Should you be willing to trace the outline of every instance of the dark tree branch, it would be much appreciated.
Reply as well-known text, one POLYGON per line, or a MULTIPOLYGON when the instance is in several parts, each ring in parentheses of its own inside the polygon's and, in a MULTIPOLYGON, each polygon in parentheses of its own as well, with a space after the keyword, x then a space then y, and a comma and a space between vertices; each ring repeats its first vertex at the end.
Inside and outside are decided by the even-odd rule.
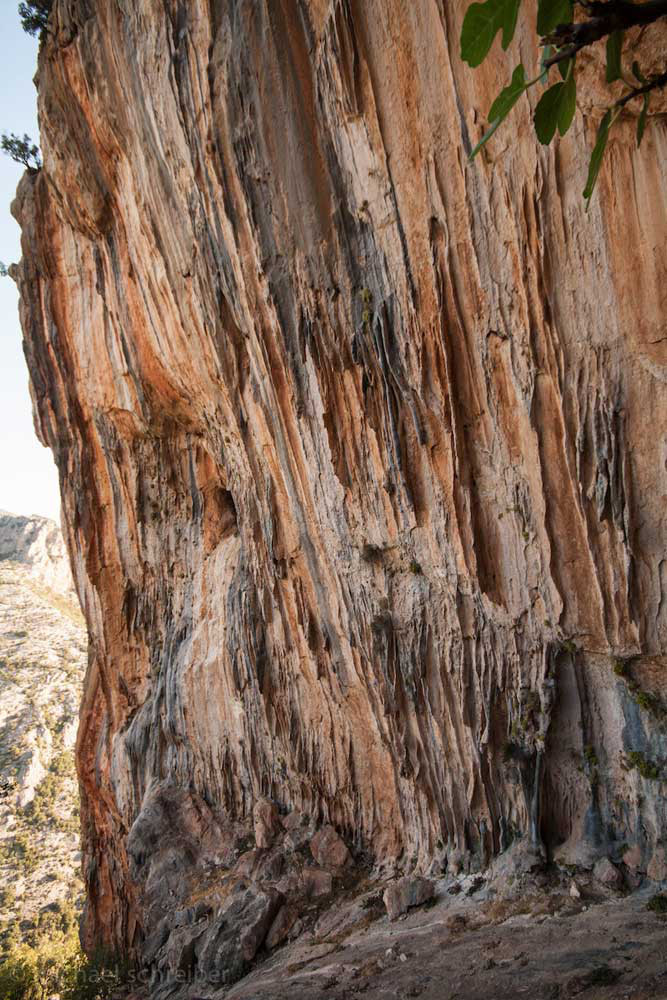
POLYGON ((549 35, 542 39, 542 44, 556 46, 560 50, 544 62, 544 66, 548 67, 576 55, 580 50, 610 35, 615 31, 637 26, 645 26, 667 16, 667 0, 648 0, 641 4, 634 4, 619 0, 609 0, 605 3, 598 2, 583 4, 588 14, 594 14, 587 21, 560 25, 549 35))
POLYGON ((614 107, 619 109, 623 107, 632 100, 637 97, 647 94, 653 90, 662 88, 667 85, 667 72, 649 79, 645 85, 633 89, 627 94, 615 102, 614 107))

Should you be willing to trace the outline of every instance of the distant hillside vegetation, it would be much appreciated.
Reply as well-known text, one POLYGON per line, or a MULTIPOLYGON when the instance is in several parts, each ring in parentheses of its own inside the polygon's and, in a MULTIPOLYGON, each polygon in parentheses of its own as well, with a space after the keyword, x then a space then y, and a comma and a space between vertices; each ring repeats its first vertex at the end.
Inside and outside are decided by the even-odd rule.
POLYGON ((54 523, 42 518, 20 518, 0 512, 0 960, 21 944, 37 945, 44 935, 51 940, 75 936, 83 889, 80 873, 78 788, 73 753, 77 726, 79 701, 87 653, 86 631, 75 595, 60 531, 54 523))

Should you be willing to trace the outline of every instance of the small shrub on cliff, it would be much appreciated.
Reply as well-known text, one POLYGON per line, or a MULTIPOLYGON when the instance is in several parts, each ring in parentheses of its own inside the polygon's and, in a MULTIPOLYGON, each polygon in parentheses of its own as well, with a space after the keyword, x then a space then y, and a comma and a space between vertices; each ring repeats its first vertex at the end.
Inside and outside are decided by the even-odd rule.
MULTIPOLYGON (((646 76, 636 60, 624 53, 624 33, 629 29, 640 26, 647 31, 658 20, 667 16, 667 0, 636 3, 620 0, 577 2, 573 0, 538 0, 535 32, 541 56, 534 73, 527 73, 521 60, 514 70, 510 81, 493 103, 488 113, 489 128, 470 154, 473 159, 506 118, 525 92, 537 84, 545 87, 533 113, 536 134, 540 144, 549 145, 557 133, 564 137, 572 125, 577 108, 577 58, 582 51, 603 41, 606 45, 606 86, 617 85, 600 123, 590 159, 587 181, 583 194, 588 205, 596 183, 612 126, 627 109, 634 108, 638 111, 636 131, 637 145, 641 144, 647 122, 651 93, 667 85, 667 70, 646 76)), ((503 49, 507 50, 513 40, 523 0, 487 0, 473 3, 467 9, 461 31, 461 58, 472 67, 478 67, 487 56, 497 35, 501 31, 503 49)))
POLYGON ((70 750, 64 750, 54 757, 48 768, 52 774, 62 777, 76 778, 76 769, 73 752, 70 750))
POLYGON ((640 751, 631 750, 626 753, 625 765, 628 770, 637 770, 642 777, 647 780, 660 780, 661 775, 660 770, 656 763, 647 759, 640 751))
POLYGON ((12 885, 0 890, 0 908, 3 910, 12 910, 16 903, 16 893, 12 885))
POLYGON ((47 28, 49 15, 53 5, 53 0, 27 0, 19 4, 18 10, 23 30, 32 36, 43 35, 47 28))
POLYGON ((647 909, 652 912, 662 915, 667 915, 667 895, 663 894, 656 894, 647 902, 647 909))
POLYGON ((638 706, 644 710, 658 716, 662 714, 662 706, 659 698, 655 695, 649 692, 639 690, 634 695, 634 699, 638 706))
POLYGON ((626 660, 618 659, 614 659, 613 666, 614 673, 619 677, 623 679, 627 679, 630 673, 629 668, 629 662, 626 660))
POLYGON ((30 875, 35 870, 39 863, 39 853, 27 833, 21 832, 11 839, 4 842, 0 848, 0 863, 9 864, 18 864, 23 874, 30 875))
POLYGON ((26 167, 31 173, 41 169, 42 163, 39 147, 33 143, 30 137, 26 134, 21 138, 12 133, 10 134, 3 134, 0 143, 2 150, 16 162, 26 167))

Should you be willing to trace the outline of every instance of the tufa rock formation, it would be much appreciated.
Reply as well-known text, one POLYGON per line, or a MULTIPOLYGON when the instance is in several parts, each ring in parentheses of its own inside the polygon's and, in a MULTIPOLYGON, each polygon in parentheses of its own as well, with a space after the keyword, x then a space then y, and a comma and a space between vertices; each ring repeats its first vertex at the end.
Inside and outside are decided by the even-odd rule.
MULTIPOLYGON (((22 225, 21 311, 39 435, 53 450, 60 472, 67 541, 91 640, 77 749, 82 795, 84 870, 88 894, 84 942, 155 957, 187 908, 204 865, 231 866, 227 829, 252 828, 254 804, 265 798, 339 832, 357 855, 391 871, 478 870, 519 836, 552 856, 589 863, 614 850, 633 851, 638 872, 654 862, 665 823, 667 576, 665 559, 666 281, 665 127, 655 123, 637 152, 631 115, 617 123, 594 203, 586 216, 581 192, 600 110, 585 107, 568 138, 547 152, 535 143, 526 98, 484 156, 466 161, 509 63, 503 54, 474 74, 458 60, 458 38, 465 5, 435 0, 56 0, 37 73, 44 169, 22 180, 13 210, 22 225)), ((251 913, 260 938, 281 904, 271 891, 256 888, 226 905, 251 913)), ((212 966, 220 952, 215 919, 206 932, 212 966)), ((526 58, 532 43, 527 32, 516 40, 526 58)), ((178 962, 199 962, 189 943, 178 962)))

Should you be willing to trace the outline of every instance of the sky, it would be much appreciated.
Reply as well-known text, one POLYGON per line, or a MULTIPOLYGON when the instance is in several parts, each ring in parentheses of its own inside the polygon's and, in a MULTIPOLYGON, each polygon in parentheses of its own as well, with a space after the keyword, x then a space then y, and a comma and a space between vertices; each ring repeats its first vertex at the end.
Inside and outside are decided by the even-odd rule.
MULTIPOLYGON (((14 282, 8 277, 0 277, 0 509, 23 515, 38 514, 59 520, 60 503, 56 470, 50 451, 40 444, 34 432, 31 402, 28 389, 28 375, 22 349, 22 336, 18 316, 18 294, 14 282)), ((22 134, 27 133, 37 142, 36 93, 32 79, 36 70, 37 41, 22 31, 17 12, 18 0, 0 0, 0 132, 22 134)), ((0 260, 8 265, 20 259, 20 230, 9 211, 23 169, 5 155, 0 155, 0 260)))

